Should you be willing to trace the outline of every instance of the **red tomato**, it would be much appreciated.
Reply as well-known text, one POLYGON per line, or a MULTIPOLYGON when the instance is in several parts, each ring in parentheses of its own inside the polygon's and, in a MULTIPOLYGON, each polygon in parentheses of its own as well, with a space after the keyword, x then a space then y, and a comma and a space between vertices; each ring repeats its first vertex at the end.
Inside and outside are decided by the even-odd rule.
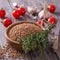
POLYGON ((49 17, 48 20, 49 23, 56 24, 57 22, 55 18, 53 17, 49 17))
POLYGON ((1 11, 0 9, 0 18, 4 18, 6 14, 6 11, 2 9, 1 11))
POLYGON ((12 14, 15 19, 16 17, 16 19, 20 17, 21 14, 20 14, 19 10, 13 10, 12 14))
POLYGON ((44 27, 45 25, 43 21, 39 20, 38 19, 37 23, 44 27))
POLYGON ((27 10, 23 7, 18 8, 19 12, 20 10, 21 15, 25 15, 26 11, 27 10))
POLYGON ((48 6, 48 12, 49 10, 52 14, 56 9, 55 5, 51 4, 49 5, 48 6))
POLYGON ((3 20, 3 24, 6 28, 7 27, 11 24, 12 24, 12 20, 9 18, 7 18, 3 20))

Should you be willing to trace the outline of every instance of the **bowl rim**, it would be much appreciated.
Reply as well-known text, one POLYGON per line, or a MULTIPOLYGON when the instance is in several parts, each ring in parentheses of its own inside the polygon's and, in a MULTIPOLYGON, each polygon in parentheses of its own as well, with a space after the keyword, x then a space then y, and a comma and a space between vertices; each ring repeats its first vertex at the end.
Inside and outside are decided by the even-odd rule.
POLYGON ((17 22, 10 25, 6 28, 5 33, 6 34, 4 34, 7 40, 13 43, 18 44, 20 43, 16 41, 15 41, 10 38, 9 39, 8 33, 11 28, 16 25, 24 23, 29 23, 34 24, 40 27, 42 31, 43 29, 41 25, 36 23, 37 22, 27 21, 19 21, 21 22, 17 22))

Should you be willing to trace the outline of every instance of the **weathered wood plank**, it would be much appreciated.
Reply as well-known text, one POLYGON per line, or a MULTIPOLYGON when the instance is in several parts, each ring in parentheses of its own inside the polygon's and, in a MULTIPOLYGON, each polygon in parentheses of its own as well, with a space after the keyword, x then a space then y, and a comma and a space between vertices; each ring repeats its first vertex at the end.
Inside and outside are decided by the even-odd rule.
MULTIPOLYGON (((24 4, 25 6, 35 6, 36 5, 36 6, 41 4, 38 4, 39 2, 35 0, 31 1, 30 0, 24 0, 24 1, 20 0, 20 2, 17 0, 15 2, 17 2, 19 5, 24 4), (22 3, 19 3, 22 2, 22 3), (35 3, 34 3, 35 2, 35 3), (34 3, 34 4, 33 4, 34 3), (28 5, 27 5, 28 4, 28 5)), ((46 54, 46 56, 44 57, 40 55, 36 57, 30 56, 31 59, 33 60, 52 60, 49 58, 48 55, 46 54), (46 57, 46 58, 45 58, 46 57)), ((27 57, 28 60, 30 59, 27 57)), ((41 2, 43 4, 43 2, 41 2)))
MULTIPOLYGON (((2 8, 6 10, 6 16, 5 17, 11 18, 9 11, 10 12, 11 12, 8 2, 6 0, 4 1, 5 0, 0 0, 0 8, 2 8)), ((5 37, 4 36, 5 28, 1 22, 0 25, 0 41, 3 43, 1 45, 5 44, 5 37)), ((0 19, 0 23, 2 20, 4 19, 0 19)))
MULTIPOLYGON (((12 5, 14 2, 17 2, 18 3, 18 5, 24 4, 26 6, 30 5, 33 6, 34 5, 40 6, 42 4, 44 4, 42 3, 43 2, 43 0, 29 0, 29 1, 28 0, 9 0, 9 1, 8 0, 0 0, 0 6, 2 8, 3 7, 7 12, 6 16, 10 18, 13 20, 13 22, 16 22, 16 19, 12 17, 11 13, 12 13, 12 8, 14 7, 12 5), (3 6, 2 4, 4 4, 3 6), (10 4, 9 4, 10 1, 10 4), (35 2, 33 3, 33 2, 35 2), (30 2, 29 1, 30 1, 30 2), (41 4, 40 3, 41 3, 41 4), (12 8, 11 7, 12 7, 12 8)), ((25 59, 24 60, 57 60, 56 56, 53 53, 49 52, 49 54, 46 53, 46 55, 45 56, 42 56, 40 55, 38 57, 33 57, 29 55, 25 55, 25 59), (28 59, 27 57, 29 57, 28 59)), ((56 13, 57 18, 58 17, 58 21, 60 18, 59 16, 60 16, 59 12, 60 12, 59 4, 60 4, 60 0, 47 0, 47 2, 49 5, 50 3, 54 3, 57 6, 57 9, 56 12, 58 12, 58 14, 56 13)), ((0 35, 0 38, 2 40, 3 44, 5 43, 5 40, 6 40, 4 36, 4 31, 5 31, 5 29, 4 26, 0 23, 0 34, 2 34, 0 35)), ((60 28, 59 27, 60 27, 60 21, 58 22, 58 24, 57 24, 57 30, 56 33, 59 33, 59 32, 57 32, 57 31, 59 31, 60 28)), ((60 45, 59 45, 59 48, 57 53, 60 58, 60 45)), ((21 19, 17 19, 18 20, 20 21, 21 19)), ((28 19, 25 17, 25 19, 28 19)), ((0 20, 1 21, 1 19, 0 20)), ((22 19, 23 20, 23 19, 22 19)), ((57 34, 58 35, 58 34, 57 34)), ((60 40, 60 39, 59 39, 60 40)), ((1 41, 0 42, 1 42, 1 41)), ((13 59, 12 59, 13 60, 13 59)), ((19 59, 18 60, 19 60, 19 59)))
MULTIPOLYGON (((56 29, 59 33, 60 29, 60 8, 59 3, 60 5, 60 0, 53 0, 55 1, 52 0, 52 4, 53 2, 56 6, 56 10, 55 15, 57 16, 58 20, 57 29, 56 29)), ((60 59, 60 33, 59 35, 59 43, 57 52, 56 52, 60 59)))

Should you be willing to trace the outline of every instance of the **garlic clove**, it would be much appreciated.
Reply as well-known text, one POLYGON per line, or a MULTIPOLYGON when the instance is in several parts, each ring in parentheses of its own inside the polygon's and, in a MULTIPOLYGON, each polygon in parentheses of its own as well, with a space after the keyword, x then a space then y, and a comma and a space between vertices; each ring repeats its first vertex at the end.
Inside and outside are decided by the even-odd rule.
POLYGON ((55 36, 53 42, 53 48, 55 52, 58 50, 58 36, 55 36))
POLYGON ((44 10, 42 10, 42 11, 38 13, 38 16, 41 20, 43 18, 44 14, 44 10))
POLYGON ((27 9, 28 12, 32 14, 36 13, 36 10, 38 10, 34 7, 28 6, 27 9))
POLYGON ((37 18, 37 16, 34 16, 33 19, 36 20, 37 18))
POLYGON ((13 4, 14 7, 18 6, 18 5, 15 1, 13 4))
POLYGON ((44 10, 43 10, 39 12, 38 16, 40 19, 45 18, 45 19, 51 16, 52 14, 51 13, 47 11, 46 15, 44 15, 44 10))

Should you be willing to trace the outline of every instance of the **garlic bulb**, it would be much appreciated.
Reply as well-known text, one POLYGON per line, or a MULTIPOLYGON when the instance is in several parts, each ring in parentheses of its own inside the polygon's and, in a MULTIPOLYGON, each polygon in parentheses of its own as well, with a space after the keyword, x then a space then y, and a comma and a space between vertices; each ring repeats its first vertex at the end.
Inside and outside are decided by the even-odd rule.
POLYGON ((37 8, 36 10, 36 8, 32 6, 28 6, 27 9, 28 12, 32 14, 36 13, 37 8))
POLYGON ((38 16, 40 19, 47 18, 51 16, 51 13, 47 11, 46 15, 44 15, 44 10, 43 10, 39 12, 38 16))

